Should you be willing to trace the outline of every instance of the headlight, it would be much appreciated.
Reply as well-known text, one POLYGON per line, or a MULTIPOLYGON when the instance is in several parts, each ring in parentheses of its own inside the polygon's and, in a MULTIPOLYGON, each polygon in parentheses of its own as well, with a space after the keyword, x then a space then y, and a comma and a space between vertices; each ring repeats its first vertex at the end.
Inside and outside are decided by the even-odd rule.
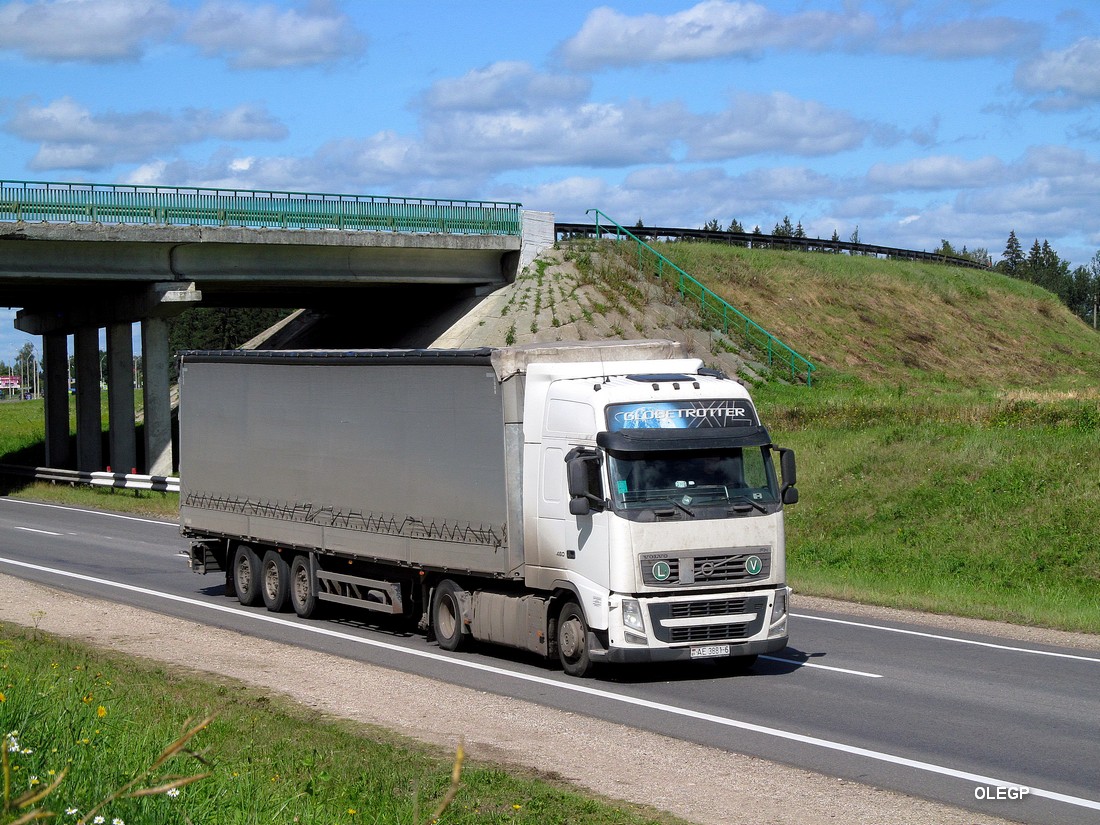
POLYGON ((641 633, 645 634, 645 626, 640 605, 638 601, 634 599, 622 599, 623 622, 626 627, 631 628, 641 633))

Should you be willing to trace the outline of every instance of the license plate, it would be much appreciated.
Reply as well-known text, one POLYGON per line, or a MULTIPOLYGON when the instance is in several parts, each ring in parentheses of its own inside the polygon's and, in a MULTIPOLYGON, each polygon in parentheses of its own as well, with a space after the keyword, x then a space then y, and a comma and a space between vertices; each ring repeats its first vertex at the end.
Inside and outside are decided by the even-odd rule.
POLYGON ((730 656, 730 644, 717 645, 699 646, 690 648, 690 656, 692 659, 699 658, 705 658, 726 656, 730 656))

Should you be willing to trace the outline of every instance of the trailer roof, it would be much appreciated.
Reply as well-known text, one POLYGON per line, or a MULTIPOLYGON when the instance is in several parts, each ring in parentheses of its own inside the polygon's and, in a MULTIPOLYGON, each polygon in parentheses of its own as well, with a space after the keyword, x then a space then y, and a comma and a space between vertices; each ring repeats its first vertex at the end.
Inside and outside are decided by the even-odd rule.
POLYGON ((523 373, 531 363, 574 363, 666 360, 683 357, 679 343, 667 340, 614 340, 570 342, 540 343, 498 348, 484 347, 473 349, 317 349, 295 350, 196 350, 180 353, 184 363, 329 364, 336 363, 406 365, 491 365, 501 381, 513 375, 523 373))

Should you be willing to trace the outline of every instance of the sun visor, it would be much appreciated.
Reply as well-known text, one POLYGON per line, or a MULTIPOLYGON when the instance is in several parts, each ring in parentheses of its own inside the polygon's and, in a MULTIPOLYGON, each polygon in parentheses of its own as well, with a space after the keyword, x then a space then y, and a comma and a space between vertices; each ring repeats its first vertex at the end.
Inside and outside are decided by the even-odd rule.
POLYGON ((612 452, 650 452, 755 447, 771 445, 771 439, 765 427, 757 427, 700 429, 633 429, 614 431, 604 431, 597 434, 597 445, 612 452))

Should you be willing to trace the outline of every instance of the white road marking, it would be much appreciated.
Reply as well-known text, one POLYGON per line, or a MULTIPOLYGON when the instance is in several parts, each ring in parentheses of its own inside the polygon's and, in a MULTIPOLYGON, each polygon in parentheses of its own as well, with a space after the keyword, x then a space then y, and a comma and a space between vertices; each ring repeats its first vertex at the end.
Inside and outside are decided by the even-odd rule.
POLYGON ((91 515, 166 526, 179 527, 178 523, 142 517, 131 516, 118 513, 67 506, 5 497, 0 497, 0 501, 67 511, 91 515))
POLYGON ((552 688, 701 721, 727 728, 742 730, 833 751, 987 786, 1011 788, 1028 787, 1031 795, 1074 806, 1100 811, 1100 801, 1055 792, 1021 783, 983 775, 803 734, 615 693, 576 682, 564 682, 532 674, 525 674, 478 662, 457 659, 428 651, 417 650, 378 640, 359 637, 320 625, 296 623, 272 614, 254 613, 208 602, 15 560, 0 557, 0 563, 125 590, 284 627, 378 649, 399 653, 552 688))
POLYGON ((17 526, 13 526, 13 529, 29 532, 53 536, 62 536, 62 533, 26 527, 17 526))
POLYGON ((898 628, 861 622, 801 614, 791 614, 795 618, 804 619, 884 631, 933 639, 1015 652, 1081 661, 1100 663, 1100 658, 1000 644, 980 641, 926 632, 898 628))
POLYGON ((804 660, 787 658, 765 655, 760 655, 759 658, 782 663, 796 665, 800 667, 806 667, 826 670, 871 678, 883 678, 882 674, 876 674, 872 673, 809 662, 804 660))

